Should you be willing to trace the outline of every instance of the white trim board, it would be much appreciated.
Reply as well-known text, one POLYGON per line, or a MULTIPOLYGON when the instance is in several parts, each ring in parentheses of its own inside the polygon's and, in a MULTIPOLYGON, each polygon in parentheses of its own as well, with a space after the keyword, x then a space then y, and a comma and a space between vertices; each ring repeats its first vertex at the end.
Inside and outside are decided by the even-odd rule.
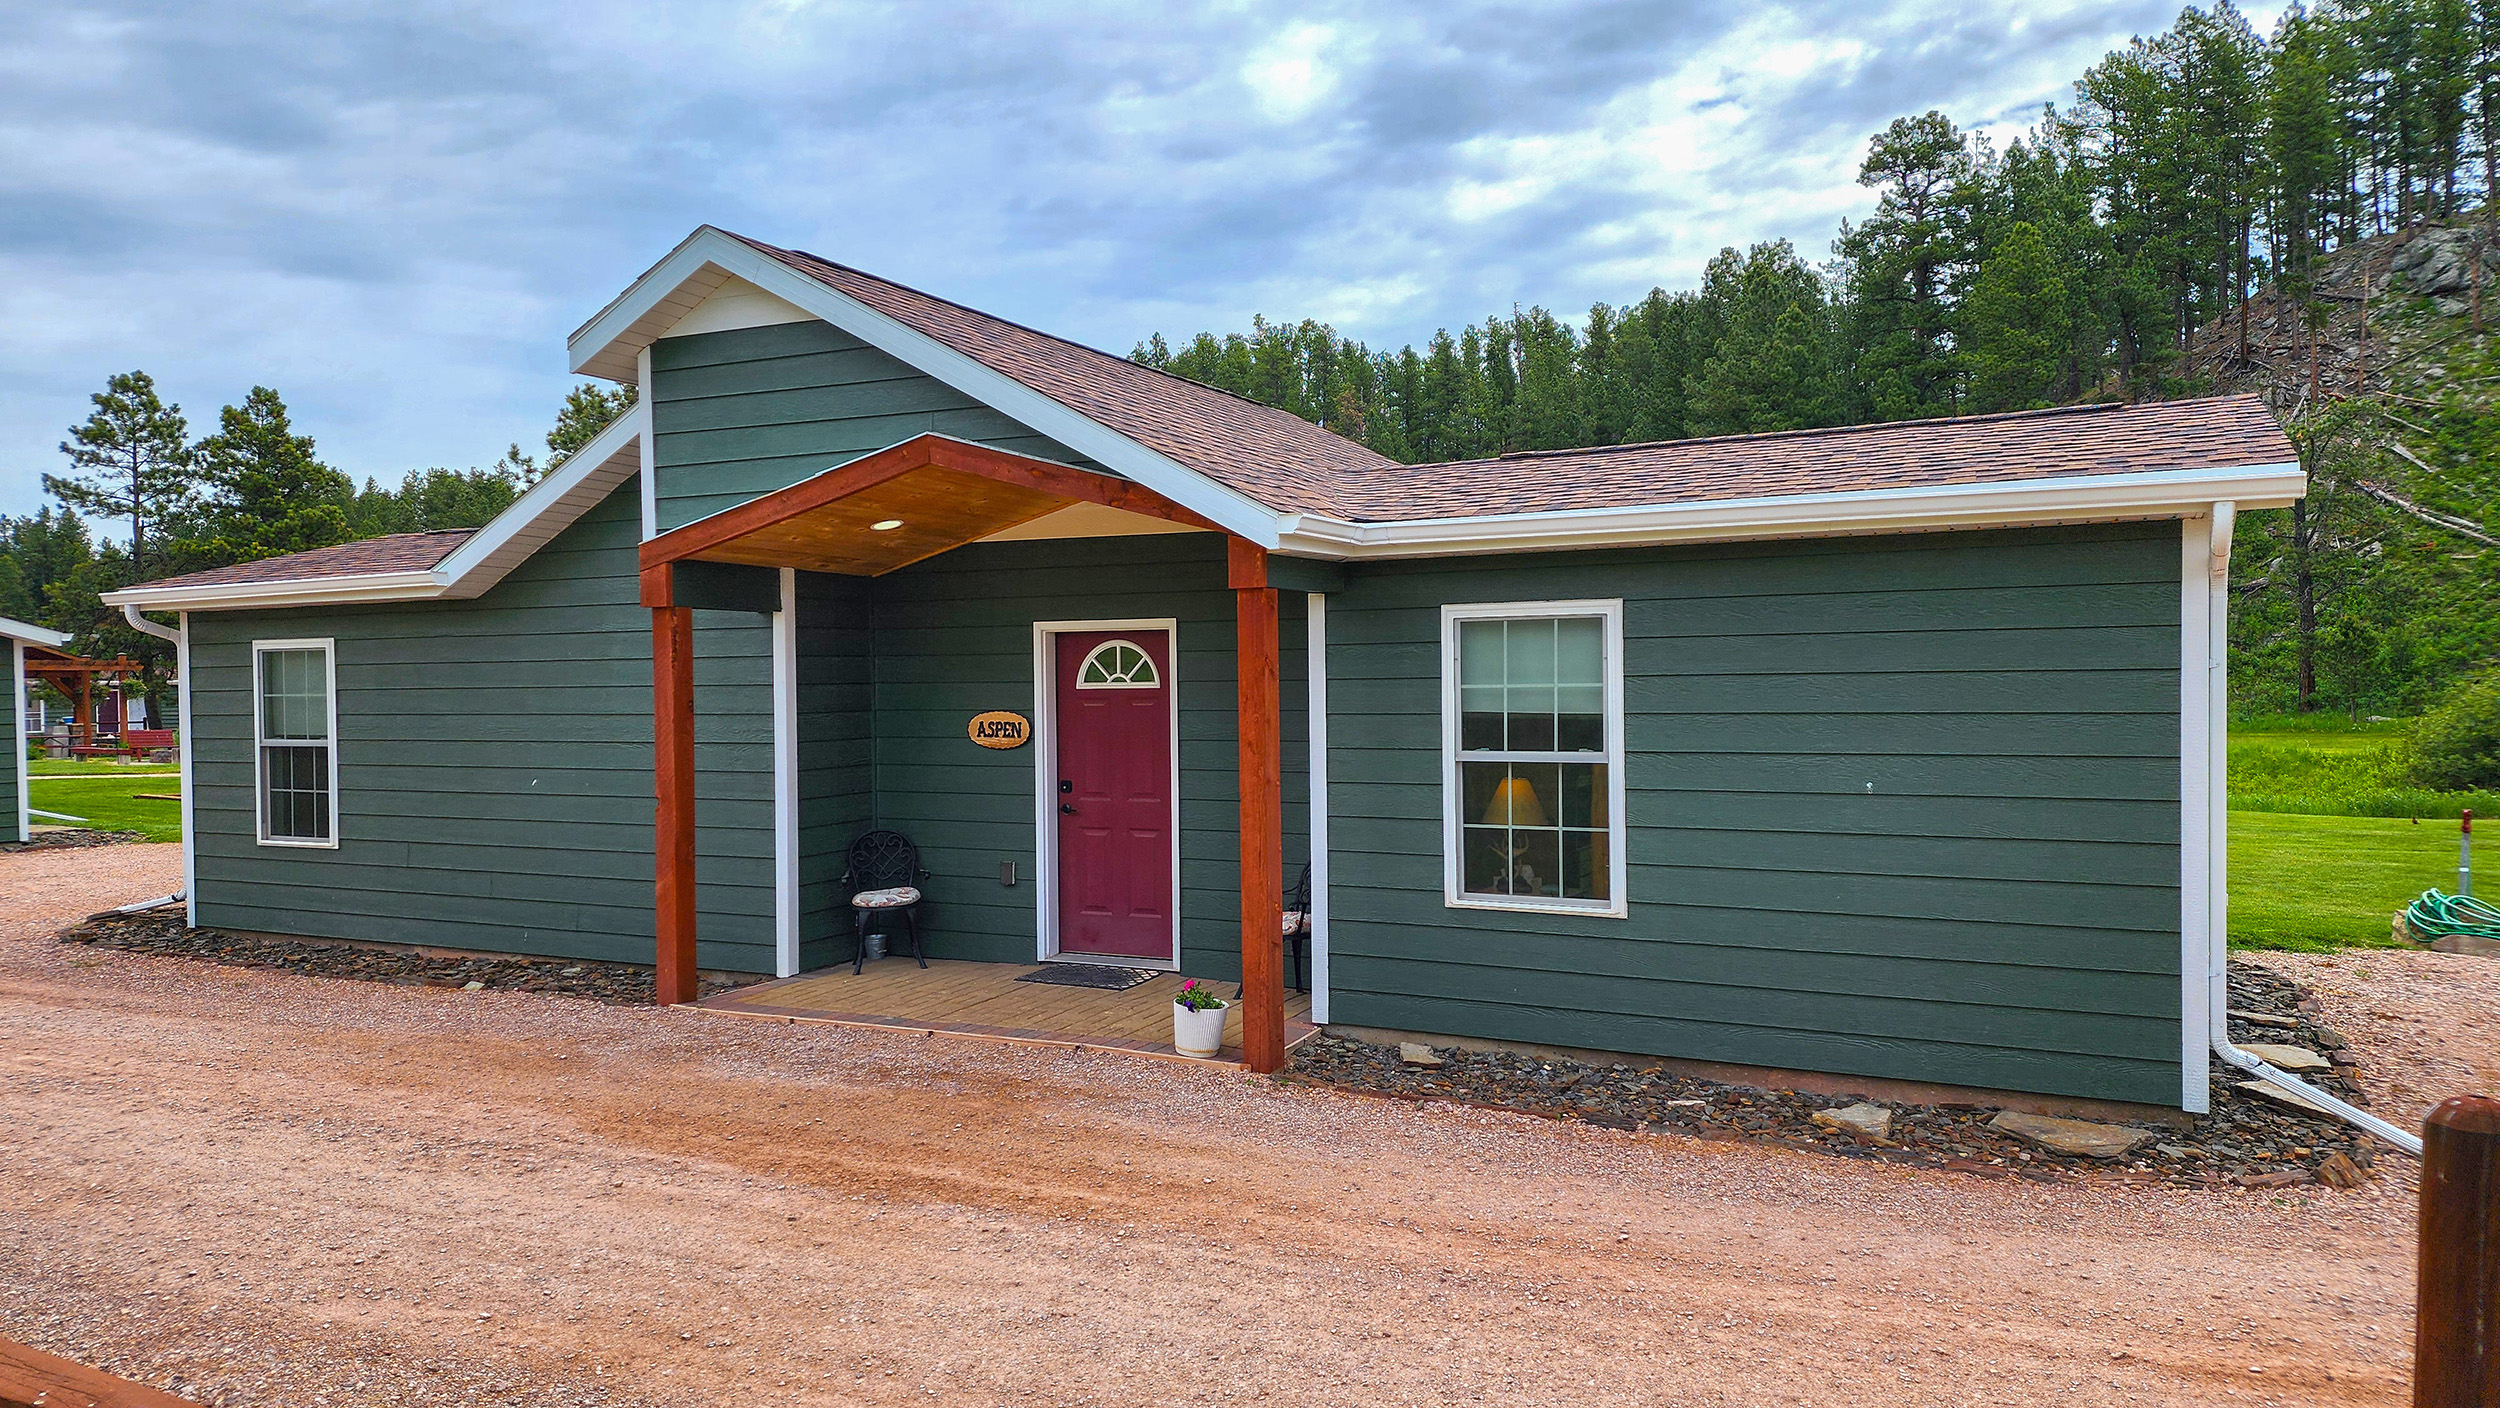
POLYGON ((776 977, 790 977, 801 971, 801 917, 799 875, 798 750, 796 678, 798 670, 796 571, 788 567, 779 570, 779 609, 772 616, 772 720, 776 977))
POLYGON ((2212 683, 2206 663, 2209 646, 2210 614, 2208 570, 2213 519, 2208 515, 2182 521, 2179 708, 2180 818, 2181 1108, 2193 1114, 2210 1111, 2209 1008, 2212 865, 2214 815, 2208 799, 2212 683))
POLYGON ((12 618, 0 617, 0 637, 40 646, 56 648, 66 645, 70 638, 68 634, 12 618))
POLYGON ((1443 604, 1439 618, 1441 706, 1441 773, 1445 907, 1621 919, 1628 917, 1628 823, 1626 801, 1624 715, 1623 600, 1609 599, 1443 604), (1601 759, 1582 754, 1555 753, 1533 761, 1573 764, 1603 763, 1608 773, 1609 896, 1605 902, 1479 894, 1464 889, 1462 850, 1465 823, 1461 813, 1460 735, 1462 711, 1458 625, 1469 620, 1543 619, 1567 616, 1596 617, 1602 621, 1604 721, 1607 748, 1601 759))
POLYGON ((2183 517, 2203 513, 2216 498, 2230 498, 2249 508, 2282 508, 2306 492, 2306 478, 2295 463, 1895 489, 1833 492, 1645 506, 1359 523, 1312 514, 1294 516, 1284 524, 1282 551, 1337 560, 1445 556, 1542 550, 2053 525, 2063 523, 2183 517))
POLYGON ((251 641, 250 687, 252 702, 252 730, 253 780, 257 844, 264 847, 292 849, 339 849, 343 827, 339 804, 341 772, 336 642, 334 638, 294 638, 251 641), (265 696, 262 656, 273 651, 321 651, 325 670, 326 736, 324 740, 328 798, 328 835, 323 838, 272 837, 269 832, 265 770, 267 743, 263 713, 265 696))
POLYGON ((1307 595, 1306 651, 1308 688, 1306 729, 1309 753, 1307 844, 1311 879, 1309 941, 1310 1020, 1316 1027, 1329 1021, 1329 857, 1328 724, 1325 594, 1314 592, 1307 595))
MULTIPOLYGON (((25 656, 26 641, 21 638, 10 638, 12 692, 12 734, 16 763, 16 780, 14 801, 16 830, 13 839, 23 841, 30 838, 30 765, 28 759, 28 739, 25 728, 28 696, 25 656)), ((186 834, 186 858, 188 853, 186 834)))
MULTIPOLYGON (((177 742, 182 776, 179 783, 183 873, 186 926, 198 926, 197 841, 193 749, 191 674, 191 653, 188 612, 177 615, 177 742)), ((334 807, 333 831, 338 827, 334 807)))
POLYGON ((1168 708, 1171 863, 1172 955, 1169 962, 1119 957, 1121 966, 1179 972, 1183 939, 1183 898, 1181 886, 1180 647, 1177 618, 1121 618, 1087 621, 1038 621, 1033 624, 1036 869, 1037 961, 1106 962, 1104 955, 1060 954, 1058 930, 1059 894, 1057 789, 1055 635, 1084 631, 1162 631, 1167 637, 1167 663, 1164 677, 1168 708))

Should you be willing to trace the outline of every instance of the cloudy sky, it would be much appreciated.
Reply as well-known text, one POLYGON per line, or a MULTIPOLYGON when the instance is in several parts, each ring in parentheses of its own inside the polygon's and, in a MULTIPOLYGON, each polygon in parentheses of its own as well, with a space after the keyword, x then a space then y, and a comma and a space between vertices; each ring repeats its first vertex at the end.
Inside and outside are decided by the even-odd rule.
POLYGON ((270 3, 86 5, 15 6, 0 24, 0 514, 31 511, 65 432, 109 373, 144 367, 200 428, 257 382, 278 387, 328 460, 358 477, 491 463, 509 441, 537 444, 565 387, 564 336, 692 228, 706 222, 819 253, 1117 352, 1149 333, 1242 327, 1252 313, 1320 318, 1373 343, 1408 341, 1521 301, 1569 310, 1691 284, 1717 247, 1782 235, 1819 259, 1838 220, 1869 204, 1852 178, 1868 134, 1896 115, 1938 107, 1965 125, 2022 124, 2098 55, 2174 17, 2171 3, 1588 3, 1390 6, 809 3, 579 5, 270 3))

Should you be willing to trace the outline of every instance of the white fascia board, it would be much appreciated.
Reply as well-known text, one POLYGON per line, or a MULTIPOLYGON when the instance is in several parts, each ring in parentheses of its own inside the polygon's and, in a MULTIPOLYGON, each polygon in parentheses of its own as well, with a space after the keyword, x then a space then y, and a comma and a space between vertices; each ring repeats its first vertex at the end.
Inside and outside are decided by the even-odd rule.
POLYGON ((471 598, 483 594, 531 554, 607 496, 640 466, 639 445, 648 421, 648 408, 639 405, 617 419, 432 569, 263 582, 127 588, 103 595, 108 606, 135 605, 145 609, 218 610, 317 605, 342 605, 471 598))
POLYGON ((446 595, 465 598, 482 594, 539 546, 570 525, 641 467, 640 446, 650 422, 649 405, 640 401, 523 494, 431 571, 444 582, 446 595))
POLYGON ((708 265, 753 284, 1118 473, 1152 489, 1238 535, 1270 548, 1278 547, 1280 527, 1287 518, 950 347, 815 280, 715 229, 705 226, 569 340, 570 368, 579 373, 598 361, 651 310, 708 265))
POLYGON ((2038 525, 2205 512, 2215 500, 2233 499, 2246 508, 2283 507, 2306 493, 2306 479, 2296 463, 1883 490, 1851 491, 1653 506, 1360 523, 1304 514, 1287 521, 1280 546, 1287 553, 1339 559, 1418 557, 1560 549, 2038 525))
POLYGON ((188 587, 135 587, 104 594, 104 603, 111 606, 135 605, 144 609, 205 610, 422 600, 442 596, 442 582, 432 571, 420 570, 271 582, 211 584, 188 587))
POLYGON ((10 639, 41 646, 55 648, 65 645, 70 638, 68 634, 11 618, 0 617, 0 639, 10 639))

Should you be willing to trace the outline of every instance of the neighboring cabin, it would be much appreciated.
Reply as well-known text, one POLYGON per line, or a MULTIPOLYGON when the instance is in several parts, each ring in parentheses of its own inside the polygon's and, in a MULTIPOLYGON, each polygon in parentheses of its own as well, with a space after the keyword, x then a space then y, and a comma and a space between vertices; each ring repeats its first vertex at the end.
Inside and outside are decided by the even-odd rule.
POLYGON ((1258 1066, 1284 889, 1312 869, 1313 1019, 1335 1024, 2205 1108, 2207 969, 2221 908, 2215 602, 2234 509, 2281 506, 2303 487, 2289 444, 2253 398, 2119 406, 1401 466, 1293 417, 814 258, 705 228, 573 336, 575 369, 640 386, 640 404, 480 532, 389 538, 150 583, 109 599, 183 615, 193 920, 237 929, 659 963, 663 996, 690 997, 694 968, 786 975, 851 957, 843 848, 872 825, 904 830, 921 846, 931 955, 1012 963, 1084 958, 1245 981, 1258 1066), (967 721, 1001 709, 1032 718, 1027 747, 978 747, 967 721))
POLYGON ((0 842, 23 842, 32 836, 28 781, 29 740, 26 727, 29 704, 27 653, 28 646, 58 649, 68 643, 66 634, 24 622, 0 616, 0 641, 8 649, 11 711, 9 759, 0 764, 0 795, 9 799, 8 823, 0 829, 0 842))

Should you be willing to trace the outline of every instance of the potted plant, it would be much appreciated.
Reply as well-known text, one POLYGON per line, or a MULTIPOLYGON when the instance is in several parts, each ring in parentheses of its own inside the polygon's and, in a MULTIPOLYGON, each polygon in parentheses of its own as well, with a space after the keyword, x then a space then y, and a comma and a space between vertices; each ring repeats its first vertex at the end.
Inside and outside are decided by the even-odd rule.
POLYGON ((1195 979, 1188 979, 1173 1000, 1174 1046, 1181 1055, 1200 1058, 1214 1058, 1220 1050, 1228 1002, 1215 994, 1213 988, 1195 979))

